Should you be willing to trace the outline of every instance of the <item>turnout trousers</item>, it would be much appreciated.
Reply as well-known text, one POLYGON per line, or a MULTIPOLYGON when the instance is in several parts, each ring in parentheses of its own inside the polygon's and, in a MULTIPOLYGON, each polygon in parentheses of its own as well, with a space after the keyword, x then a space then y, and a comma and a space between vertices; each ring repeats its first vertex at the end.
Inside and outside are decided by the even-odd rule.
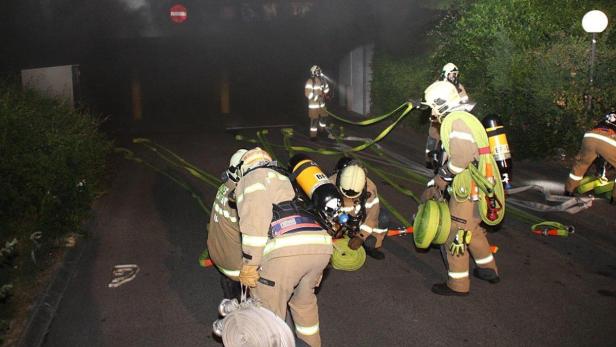
POLYGON ((469 267, 470 256, 472 256, 478 268, 488 268, 498 272, 495 260, 491 252, 489 244, 486 235, 486 231, 480 226, 481 220, 479 216, 477 202, 473 202, 469 200, 458 202, 453 198, 449 201, 449 207, 452 218, 450 233, 449 237, 445 245, 446 246, 448 265, 448 277, 447 284, 450 289, 459 292, 467 292, 470 290, 469 267), (470 244, 466 246, 466 251, 461 255, 453 256, 449 250, 452 243, 459 229, 468 230, 471 234, 470 244))
POLYGON ((265 259, 261 266, 260 279, 256 287, 251 290, 251 296, 257 299, 266 307, 283 320, 285 320, 288 305, 294 322, 297 336, 311 346, 321 346, 319 327, 317 300, 314 289, 319 286, 322 277, 323 271, 330 261, 330 254, 303 254, 265 259))

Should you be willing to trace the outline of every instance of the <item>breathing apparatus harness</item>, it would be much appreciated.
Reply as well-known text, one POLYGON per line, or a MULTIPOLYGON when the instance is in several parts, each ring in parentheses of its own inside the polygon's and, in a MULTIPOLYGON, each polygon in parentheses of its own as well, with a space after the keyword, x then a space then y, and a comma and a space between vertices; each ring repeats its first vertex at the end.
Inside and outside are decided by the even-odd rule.
MULTIPOLYGON (((353 199, 354 204, 352 212, 356 211, 356 206, 359 206, 359 210, 355 214, 347 213, 348 217, 347 221, 340 226, 341 227, 338 233, 338 237, 340 237, 346 233, 351 238, 359 233, 361 223, 367 218, 367 213, 365 205, 367 201, 371 196, 367 188, 367 177, 366 182, 359 196, 353 199)), ((352 165, 356 165, 360 167, 365 171, 365 167, 358 161, 350 158, 345 159, 344 157, 339 162, 334 172, 336 175, 336 187, 341 190, 342 195, 346 197, 340 186, 341 174, 342 170, 347 167, 352 165)))

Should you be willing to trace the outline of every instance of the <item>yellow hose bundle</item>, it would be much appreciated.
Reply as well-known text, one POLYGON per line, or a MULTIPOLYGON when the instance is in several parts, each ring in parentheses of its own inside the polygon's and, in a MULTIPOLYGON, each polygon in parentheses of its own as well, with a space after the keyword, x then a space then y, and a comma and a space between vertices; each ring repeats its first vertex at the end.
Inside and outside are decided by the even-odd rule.
MULTIPOLYGON (((452 185, 452 197, 458 201, 462 201, 468 199, 471 193, 471 187, 474 183, 479 191, 479 210, 482 220, 489 225, 496 225, 500 223, 505 215, 505 195, 498 167, 491 153, 479 154, 479 161, 476 167, 472 162, 462 173, 455 175, 452 185), (495 208, 491 209, 487 205, 491 202, 495 203, 495 208)), ((457 120, 463 121, 471 130, 473 137, 478 148, 485 148, 489 147, 489 141, 485 130, 480 121, 471 114, 463 111, 455 111, 445 117, 441 125, 441 140, 446 151, 449 152, 449 138, 447 135, 452 132, 453 123, 457 120)))
POLYGON ((363 247, 353 251, 348 245, 349 239, 348 235, 342 238, 334 240, 334 250, 331 259, 331 263, 335 270, 336 269, 346 271, 356 271, 362 267, 366 259, 366 253, 363 247))

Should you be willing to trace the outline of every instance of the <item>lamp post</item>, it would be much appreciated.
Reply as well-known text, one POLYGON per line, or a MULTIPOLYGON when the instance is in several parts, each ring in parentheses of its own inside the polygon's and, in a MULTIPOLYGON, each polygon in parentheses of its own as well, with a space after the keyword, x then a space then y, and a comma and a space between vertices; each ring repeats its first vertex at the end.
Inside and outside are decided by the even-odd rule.
POLYGON ((592 89, 593 83, 593 75, 596 46, 596 34, 603 32, 606 28, 608 24, 608 19, 606 15, 602 11, 596 10, 592 10, 585 14, 582 20, 582 25, 585 31, 592 34, 591 54, 590 63, 589 82, 589 91, 588 100, 587 111, 590 111, 592 102, 592 96, 590 92, 590 89, 592 89))

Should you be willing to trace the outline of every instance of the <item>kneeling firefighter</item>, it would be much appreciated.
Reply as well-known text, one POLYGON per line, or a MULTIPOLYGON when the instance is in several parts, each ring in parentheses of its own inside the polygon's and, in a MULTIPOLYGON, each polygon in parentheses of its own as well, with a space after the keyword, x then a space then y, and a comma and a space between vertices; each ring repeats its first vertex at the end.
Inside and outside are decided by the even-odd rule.
POLYGON ((313 291, 320 283, 323 271, 329 262, 332 251, 332 240, 330 235, 315 221, 315 217, 303 207, 295 197, 295 191, 285 170, 273 164, 269 154, 258 147, 245 153, 242 157, 240 165, 240 178, 236 190, 236 196, 242 240, 243 262, 239 277, 241 283, 251 288, 251 295, 279 317, 285 320, 288 304, 293 319, 297 336, 311 346, 321 346, 320 338, 317 299, 313 291))
POLYGON ((379 260, 384 259, 385 255, 381 250, 383 240, 386 235, 387 229, 378 228, 380 205, 376 186, 373 181, 368 178, 366 174, 366 170, 363 165, 354 159, 347 157, 342 157, 337 163, 333 174, 330 178, 331 182, 335 183, 343 197, 341 210, 349 216, 348 220, 345 225, 347 229, 347 233, 350 238, 349 245, 351 249, 356 250, 363 245, 367 255, 379 260))
POLYGON ((437 173, 422 195, 422 200, 441 198, 446 188, 451 196, 448 204, 451 221, 449 237, 446 242, 448 266, 448 279, 446 283, 435 284, 432 288, 433 292, 440 295, 467 295, 470 289, 469 270, 469 252, 473 256, 476 266, 473 273, 477 278, 496 284, 500 279, 497 267, 486 237, 486 232, 480 225, 482 220, 489 225, 497 225, 504 217, 504 192, 498 168, 490 151, 489 144, 485 129, 473 115, 467 112, 454 85, 448 82, 438 81, 428 87, 425 92, 425 104, 431 107, 433 116, 440 122, 440 135, 448 160, 438 169, 437 173))
MULTIPOLYGON (((575 162, 567 180, 565 184, 565 195, 571 196, 579 185, 588 169, 599 155, 613 167, 616 167, 616 112, 612 111, 605 115, 601 121, 592 129, 585 133, 580 150, 575 158, 575 162)), ((611 204, 616 204, 616 189, 612 189, 611 204)))
POLYGON ((221 285, 223 290, 224 298, 228 299, 239 298, 241 293, 240 285, 238 278, 242 264, 242 252, 240 236, 240 229, 238 221, 236 206, 234 199, 234 190, 239 179, 237 174, 239 170, 239 165, 241 158, 247 151, 246 149, 240 149, 233 154, 229 162, 229 166, 223 175, 223 184, 219 187, 212 208, 208 226, 207 247, 210 257, 215 265, 222 274, 221 279, 221 285))

